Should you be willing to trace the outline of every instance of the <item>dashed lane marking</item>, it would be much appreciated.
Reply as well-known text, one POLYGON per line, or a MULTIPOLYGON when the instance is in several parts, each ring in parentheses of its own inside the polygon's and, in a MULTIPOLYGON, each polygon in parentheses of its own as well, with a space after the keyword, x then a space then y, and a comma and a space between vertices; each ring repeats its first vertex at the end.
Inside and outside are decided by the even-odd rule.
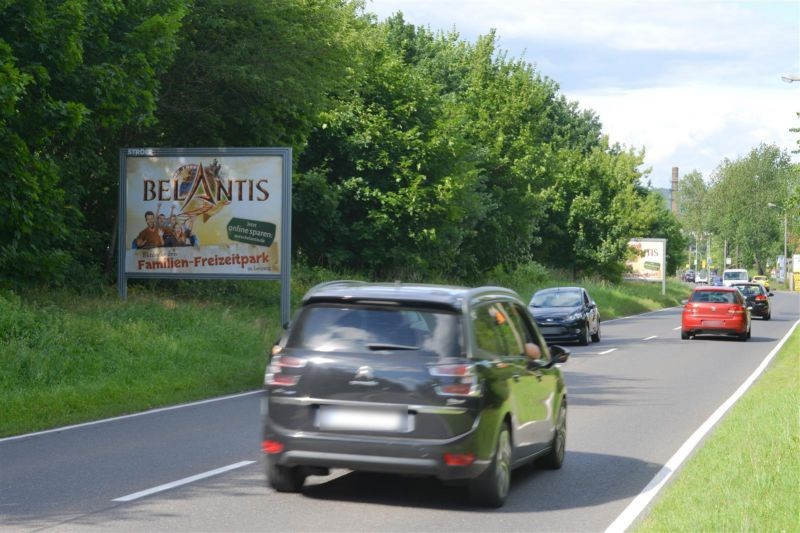
POLYGON ((195 475, 165 484, 117 498, 111 500, 117 502, 128 502, 156 493, 164 491, 196 481, 223 473, 232 470, 247 466, 257 461, 242 461, 237 463, 195 475))

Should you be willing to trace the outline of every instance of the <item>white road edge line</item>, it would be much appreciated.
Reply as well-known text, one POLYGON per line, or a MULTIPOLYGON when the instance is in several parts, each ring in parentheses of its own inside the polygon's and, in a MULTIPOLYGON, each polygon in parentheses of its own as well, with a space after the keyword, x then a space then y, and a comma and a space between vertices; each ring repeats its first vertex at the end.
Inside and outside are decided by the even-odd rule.
POLYGON ((8 437, 0 438, 0 443, 20 439, 52 433, 85 427, 115 421, 168 411, 231 399, 257 394, 263 393, 263 388, 258 390, 241 393, 176 405, 125 415, 72 425, 31 433, 8 437))
POLYGON ((722 404, 689 438, 667 462, 647 485, 605 531, 605 533, 623 533, 650 503, 673 474, 681 465, 705 436, 719 421, 723 416, 750 387, 765 369, 795 330, 800 324, 799 319, 784 337, 766 357, 759 366, 734 393, 731 397, 722 404))
POLYGON ((676 331, 682 329, 682 326, 678 326, 674 328, 673 327, 673 331, 676 331))
POLYGON ((616 350, 616 348, 612 348, 607 350, 606 350, 602 352, 599 352, 598 355, 604 355, 612 352, 616 350))
POLYGON ((657 335, 653 335, 643 339, 641 340, 648 341, 646 340, 651 340, 658 337, 657 335))
POLYGON ((175 481, 114 499, 111 501, 120 502, 128 502, 134 500, 156 493, 164 491, 199 480, 220 474, 232 470, 247 466, 257 461, 242 461, 237 463, 175 481))

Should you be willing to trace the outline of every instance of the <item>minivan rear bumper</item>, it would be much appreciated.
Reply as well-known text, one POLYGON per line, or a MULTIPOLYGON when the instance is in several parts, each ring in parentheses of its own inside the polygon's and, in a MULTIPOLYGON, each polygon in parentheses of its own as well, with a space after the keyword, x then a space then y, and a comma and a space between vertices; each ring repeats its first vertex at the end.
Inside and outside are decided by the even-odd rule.
POLYGON ((263 439, 280 442, 283 446, 282 452, 267 454, 267 460, 273 464, 288 466, 336 468, 392 474, 423 475, 434 476, 441 480, 465 480, 477 477, 490 465, 490 459, 480 459, 481 451, 477 449, 475 436, 480 428, 477 423, 470 432, 449 440, 429 440, 401 438, 388 436, 384 438, 375 436, 281 431, 283 429, 266 422, 263 439), (444 458, 445 453, 458 454, 472 454, 476 458, 470 465, 452 466, 445 463, 444 458))

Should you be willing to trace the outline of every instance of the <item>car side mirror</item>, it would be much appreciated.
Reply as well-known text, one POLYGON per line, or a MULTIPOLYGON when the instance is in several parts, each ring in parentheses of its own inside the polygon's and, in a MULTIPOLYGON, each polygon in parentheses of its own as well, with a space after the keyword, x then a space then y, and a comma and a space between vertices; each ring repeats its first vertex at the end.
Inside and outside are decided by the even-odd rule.
POLYGON ((553 345, 549 347, 549 349, 552 363, 555 364, 565 363, 568 359, 570 354, 569 350, 559 345, 553 345))
POLYGON ((775 296, 774 295, 774 293, 772 292, 768 292, 768 296, 771 297, 775 296))

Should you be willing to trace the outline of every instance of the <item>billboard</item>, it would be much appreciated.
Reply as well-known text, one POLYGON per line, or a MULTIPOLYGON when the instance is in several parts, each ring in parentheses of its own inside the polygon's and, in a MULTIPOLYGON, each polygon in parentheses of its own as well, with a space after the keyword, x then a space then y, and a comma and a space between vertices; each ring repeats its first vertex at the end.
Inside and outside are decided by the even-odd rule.
POLYGON ((626 271, 623 275, 624 279, 629 280, 662 282, 662 293, 665 293, 666 271, 666 239, 633 238, 628 243, 630 253, 629 258, 626 262, 626 271))
POLYGON ((290 244, 291 149, 285 148, 159 149, 152 148, 127 148, 120 151, 120 292, 123 297, 127 278, 215 278, 230 279, 245 278, 281 280, 288 287, 290 244))

